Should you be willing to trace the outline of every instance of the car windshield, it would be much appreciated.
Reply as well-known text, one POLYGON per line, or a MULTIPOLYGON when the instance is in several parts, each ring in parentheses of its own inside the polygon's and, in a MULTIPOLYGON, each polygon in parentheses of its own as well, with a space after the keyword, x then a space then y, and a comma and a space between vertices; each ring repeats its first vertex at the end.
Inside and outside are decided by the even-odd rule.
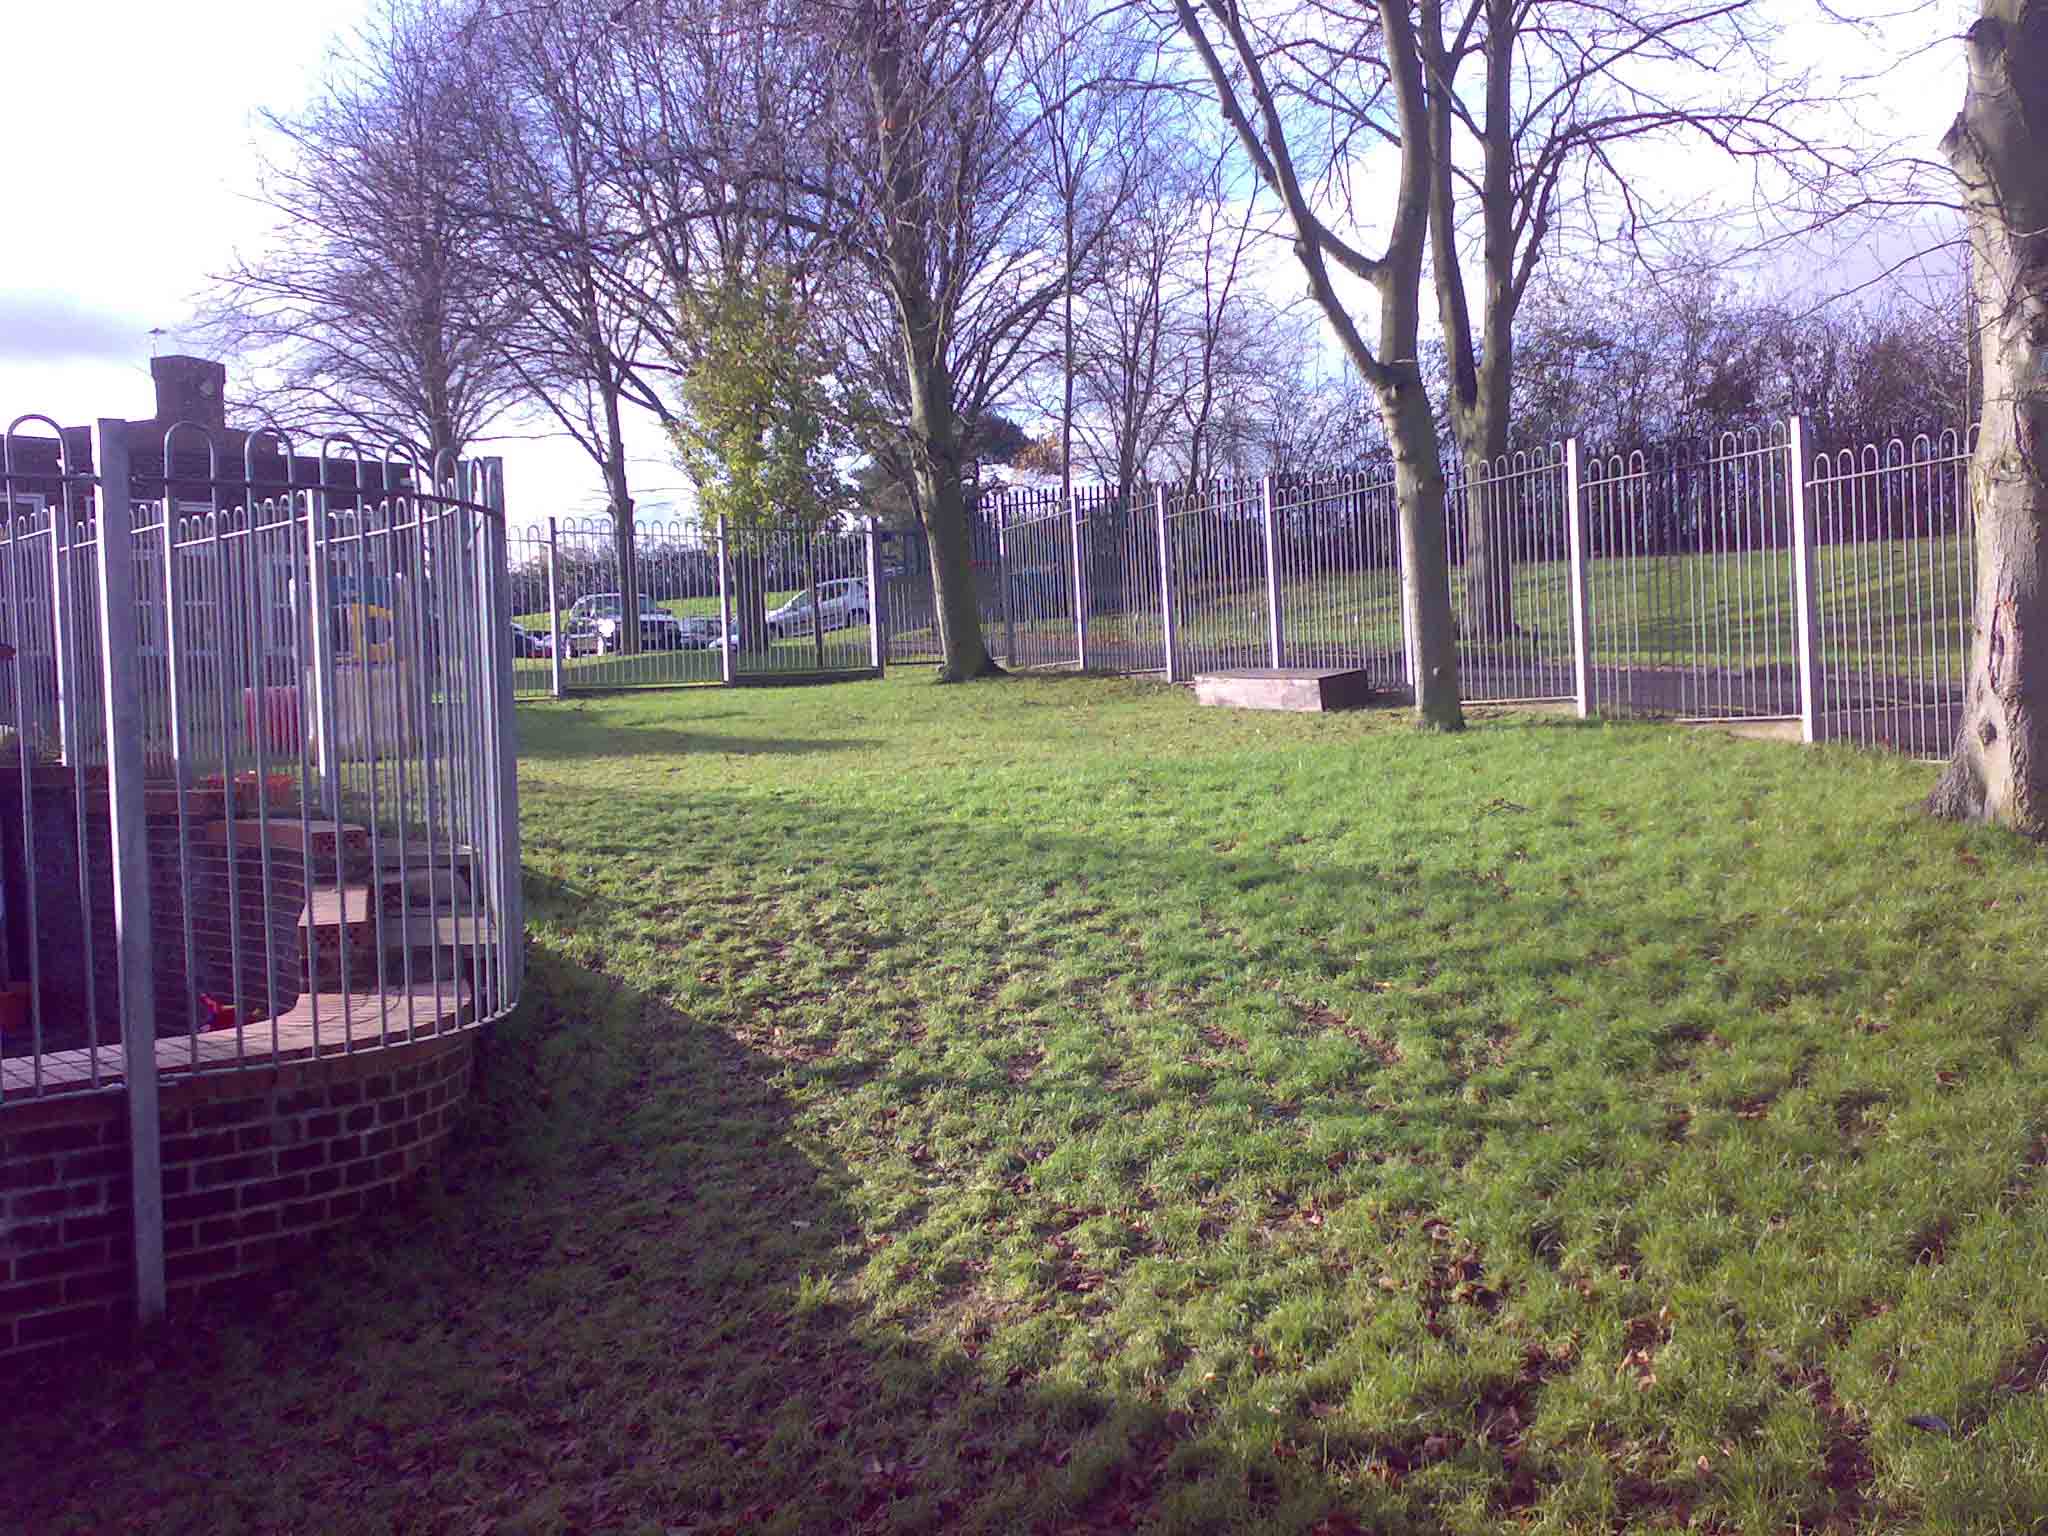
POLYGON ((859 584, 853 580, 842 580, 824 583, 814 590, 807 588, 793 595, 788 602, 788 607, 807 607, 819 602, 830 602, 850 595, 859 584))

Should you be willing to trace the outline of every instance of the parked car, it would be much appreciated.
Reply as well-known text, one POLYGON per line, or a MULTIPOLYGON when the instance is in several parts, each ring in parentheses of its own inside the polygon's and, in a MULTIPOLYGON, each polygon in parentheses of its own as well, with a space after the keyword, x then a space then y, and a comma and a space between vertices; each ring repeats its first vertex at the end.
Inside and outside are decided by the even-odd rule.
MULTIPOLYGON (((580 599, 570 608, 566 636, 570 655, 614 653, 620 649, 623 605, 621 595, 615 592, 589 595, 580 599)), ((639 636, 640 650, 670 650, 683 648, 683 630, 680 621, 643 593, 640 599, 639 636)))
POLYGON ((705 616, 687 616, 680 619, 681 631, 680 646, 685 649, 706 650, 737 646, 737 631, 733 632, 724 643, 720 641, 718 619, 705 616))
POLYGON ((771 640, 794 635, 810 635, 815 627, 828 631, 867 623, 870 609, 867 586, 863 579, 848 578, 820 583, 814 593, 807 589, 766 614, 766 626, 771 640))
POLYGON ((552 640, 549 634, 536 634, 514 623, 512 630, 512 655, 517 659, 548 658, 552 653, 552 640))

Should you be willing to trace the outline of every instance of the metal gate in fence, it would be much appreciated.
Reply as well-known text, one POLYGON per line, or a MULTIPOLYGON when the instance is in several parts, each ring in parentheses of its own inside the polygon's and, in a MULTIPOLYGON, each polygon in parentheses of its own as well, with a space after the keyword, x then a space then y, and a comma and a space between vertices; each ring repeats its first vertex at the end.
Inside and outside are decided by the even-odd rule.
POLYGON ((1812 591, 1803 587, 1807 547, 1800 520, 1795 431, 1724 437, 1709 454, 1612 457, 1594 461, 1581 476, 1591 576, 1587 600, 1592 710, 1609 714, 1644 713, 1699 719, 1797 720, 1801 713, 1802 615, 1811 612, 1812 591))
POLYGON ((527 697, 579 690, 746 682, 879 674, 884 662, 878 531, 870 525, 847 531, 775 527, 743 530, 720 521, 708 530, 693 522, 636 522, 630 545, 622 545, 610 518, 553 519, 515 534, 511 544, 516 692, 527 697))

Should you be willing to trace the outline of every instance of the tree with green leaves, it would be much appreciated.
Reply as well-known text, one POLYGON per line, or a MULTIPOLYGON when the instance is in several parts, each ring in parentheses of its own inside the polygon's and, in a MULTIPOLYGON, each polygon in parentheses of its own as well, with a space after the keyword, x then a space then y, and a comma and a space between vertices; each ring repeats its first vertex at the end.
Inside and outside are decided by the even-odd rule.
POLYGON ((680 411, 671 431, 679 462, 694 483, 704 515, 744 526, 820 526, 849 505, 848 487, 837 465, 850 447, 830 382, 833 373, 791 278, 784 272, 765 270, 728 277, 707 291, 682 296, 679 335, 688 352, 680 388, 680 411))
POLYGON ((747 273, 732 273, 705 290, 681 295, 677 342, 683 350, 677 417, 669 429, 679 463, 696 487, 699 508, 707 526, 722 518, 734 535, 737 610, 744 644, 765 645, 766 584, 752 552, 779 531, 819 529, 852 505, 851 489, 839 467, 853 449, 833 387, 834 369, 790 273, 763 266, 747 273))

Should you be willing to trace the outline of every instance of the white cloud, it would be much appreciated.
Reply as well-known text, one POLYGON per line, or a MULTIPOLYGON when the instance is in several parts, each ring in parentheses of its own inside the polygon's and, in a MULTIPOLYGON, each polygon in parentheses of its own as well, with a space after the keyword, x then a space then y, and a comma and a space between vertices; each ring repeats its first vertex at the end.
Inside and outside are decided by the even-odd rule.
POLYGON ((145 317, 97 307, 72 294, 45 292, 0 292, 0 364, 87 360, 126 364, 149 345, 150 321, 145 317))

